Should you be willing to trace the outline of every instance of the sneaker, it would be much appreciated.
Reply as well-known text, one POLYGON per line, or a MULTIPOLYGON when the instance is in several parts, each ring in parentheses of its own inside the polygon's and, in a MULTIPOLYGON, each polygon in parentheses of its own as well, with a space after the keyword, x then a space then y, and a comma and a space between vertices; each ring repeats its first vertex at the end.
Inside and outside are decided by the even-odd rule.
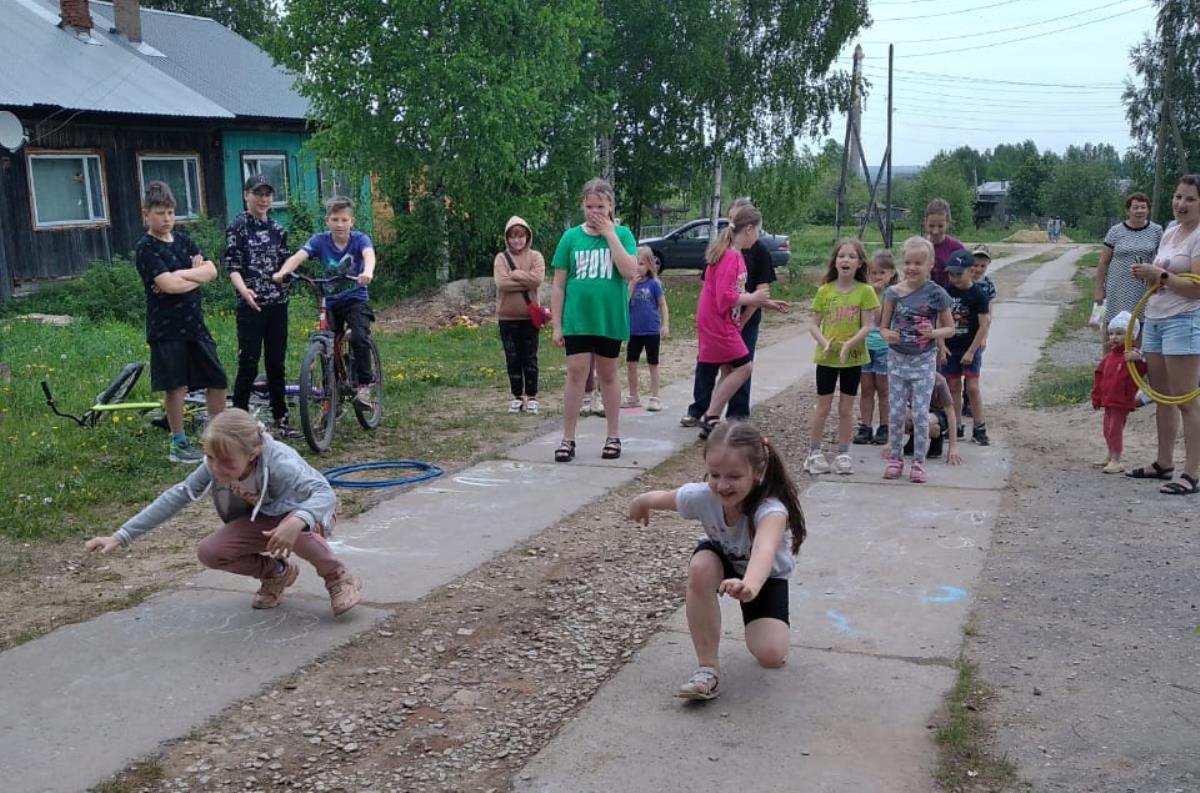
POLYGON ((973 428, 972 439, 975 444, 982 446, 989 446, 990 442, 985 425, 975 425, 973 428))
POLYGON ((270 609, 279 606, 284 592, 289 587, 297 580, 300 571, 298 566, 294 563, 288 562, 285 571, 278 576, 262 579, 260 587, 252 603, 252 609, 270 609))
POLYGON ((853 444, 860 445, 871 444, 873 440, 872 428, 866 424, 860 423, 853 438, 853 444))
POLYGON ((904 463, 902 458, 890 458, 887 463, 883 474, 883 478, 889 480, 896 480, 900 478, 903 472, 904 463))
POLYGON ((661 411, 662 407, 661 399, 656 396, 650 396, 647 402, 646 410, 649 412, 656 412, 661 411))
POLYGON ((524 407, 525 408, 525 412, 531 415, 539 415, 540 407, 538 400, 532 397, 526 399, 524 407))
POLYGON ((963 424, 957 424, 956 429, 956 439, 963 439, 965 432, 965 428, 963 424))
POLYGON ((1102 460, 1095 460, 1091 462, 1091 466, 1095 468, 1103 468, 1107 466, 1112 461, 1112 457, 1107 457, 1102 460))
POLYGON ((854 473, 852 458, 848 453, 841 453, 836 456, 833 465, 833 471, 840 475, 850 475, 854 473))
POLYGON ((804 470, 811 474, 817 475, 829 473, 831 469, 830 464, 822 450, 813 450, 804 462, 804 470))
POLYGON ((1119 474, 1124 472, 1124 467, 1119 461, 1111 460, 1105 464, 1101 470, 1105 474, 1119 474))
POLYGON ((170 445, 168 458, 170 462, 176 463, 193 464, 197 464, 203 461, 203 454, 193 446, 186 439, 182 442, 178 443, 172 441, 170 445))
POLYGON ((360 602, 362 598, 361 592, 362 586, 361 580, 343 568, 342 572, 335 580, 326 582, 326 587, 330 597, 331 605, 334 616, 339 616, 350 610, 360 602))
POLYGON ((941 457, 943 453, 944 443, 944 436, 939 435, 939 436, 930 440, 928 450, 927 457, 936 459, 941 457))
POLYGON ((680 427, 690 428, 697 427, 700 422, 700 417, 689 414, 685 414, 679 421, 680 427))
POLYGON ((705 701, 715 699, 719 694, 719 678, 716 670, 711 667, 701 667, 694 672, 686 683, 681 686, 677 692, 676 696, 684 699, 705 701))
POLYGON ((711 433, 721 421, 720 416, 705 416, 698 422, 699 430, 699 440, 704 441, 708 438, 711 433))
POLYGON ((519 398, 513 398, 509 404, 508 413, 513 414, 517 414, 521 412, 525 405, 524 401, 519 398))
POLYGON ((288 419, 285 415, 284 417, 274 422, 271 431, 272 436, 278 439, 296 440, 301 438, 303 434, 291 427, 288 419))
POLYGON ((598 392, 594 391, 591 395, 590 404, 590 410, 592 416, 605 417, 606 413, 603 404, 602 395, 598 392))
POLYGON ((372 397, 372 389, 371 385, 359 385, 354 396, 353 402, 363 408, 370 410, 374 410, 374 405, 372 397))
POLYGON ((584 396, 583 402, 581 403, 580 416, 584 417, 592 415, 593 410, 593 406, 596 400, 594 392, 587 392, 584 396))
POLYGON ((886 445, 888 441, 889 430, 887 424, 881 424, 875 431, 872 443, 875 445, 886 445))
POLYGON ((910 473, 910 481, 914 483, 925 483, 927 480, 927 476, 923 462, 914 461, 911 466, 910 473))

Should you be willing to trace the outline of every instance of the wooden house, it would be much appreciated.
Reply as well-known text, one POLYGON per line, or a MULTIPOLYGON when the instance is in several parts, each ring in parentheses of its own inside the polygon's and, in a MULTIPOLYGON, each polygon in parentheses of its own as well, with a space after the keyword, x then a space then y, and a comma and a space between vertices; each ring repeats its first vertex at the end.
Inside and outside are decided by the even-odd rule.
POLYGON ((321 172, 315 159, 306 152, 308 102, 293 89, 294 77, 276 66, 260 48, 211 19, 139 8, 138 0, 109 3, 80 0, 4 0, 6 20, 0 27, 0 42, 9 62, 23 67, 0 70, 0 110, 14 115, 24 130, 24 145, 0 150, 0 300, 19 282, 78 274, 94 261, 128 254, 144 231, 139 200, 147 182, 160 179, 171 185, 178 201, 177 216, 182 224, 207 216, 223 222, 243 209, 242 184, 251 173, 267 173, 276 185, 277 210, 283 222, 291 195, 314 205, 321 196, 321 172))

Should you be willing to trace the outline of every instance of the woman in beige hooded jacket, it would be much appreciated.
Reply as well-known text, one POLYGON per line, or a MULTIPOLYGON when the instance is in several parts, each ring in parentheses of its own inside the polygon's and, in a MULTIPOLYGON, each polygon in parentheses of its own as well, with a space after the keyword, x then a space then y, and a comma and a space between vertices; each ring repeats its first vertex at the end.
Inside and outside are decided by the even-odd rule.
POLYGON ((494 262, 494 278, 497 289, 497 314, 500 336, 504 350, 512 397, 508 412, 538 414, 538 330, 534 328, 529 316, 526 297, 534 303, 538 303, 538 291, 545 277, 545 262, 542 254, 532 249, 532 233, 528 224, 520 217, 514 215, 505 225, 505 250, 496 255, 494 262))

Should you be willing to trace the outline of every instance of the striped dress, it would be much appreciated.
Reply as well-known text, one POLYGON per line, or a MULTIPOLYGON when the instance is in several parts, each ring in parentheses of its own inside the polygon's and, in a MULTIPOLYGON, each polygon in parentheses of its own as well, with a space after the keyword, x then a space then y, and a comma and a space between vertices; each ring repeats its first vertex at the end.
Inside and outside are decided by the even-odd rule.
POLYGON ((1104 239, 1104 243, 1112 252, 1112 257, 1108 270, 1105 286, 1106 313, 1102 327, 1106 328, 1112 318, 1122 311, 1132 312, 1145 290, 1145 284, 1132 274, 1131 268, 1134 263, 1153 261, 1163 234, 1162 227, 1152 222, 1137 230, 1123 222, 1110 228, 1104 239))

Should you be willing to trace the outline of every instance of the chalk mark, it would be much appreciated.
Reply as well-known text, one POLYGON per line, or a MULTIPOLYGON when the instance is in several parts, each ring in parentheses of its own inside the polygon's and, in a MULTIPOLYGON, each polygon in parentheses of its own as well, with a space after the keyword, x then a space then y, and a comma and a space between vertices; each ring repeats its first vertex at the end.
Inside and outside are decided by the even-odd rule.
POLYGON ((928 603, 941 604, 955 602, 966 597, 966 590, 956 587, 943 585, 935 588, 933 594, 928 595, 924 598, 924 602, 928 603))

